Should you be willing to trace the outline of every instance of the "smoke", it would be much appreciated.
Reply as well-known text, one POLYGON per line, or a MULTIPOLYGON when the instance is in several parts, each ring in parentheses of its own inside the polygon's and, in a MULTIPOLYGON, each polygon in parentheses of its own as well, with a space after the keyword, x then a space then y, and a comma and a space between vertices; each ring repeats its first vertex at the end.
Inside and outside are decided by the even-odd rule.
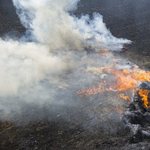
POLYGON ((84 40, 78 29, 76 28, 76 24, 73 17, 69 15, 69 11, 75 10, 78 0, 70 1, 72 0, 65 0, 61 1, 61 6, 59 0, 54 1, 48 0, 41 0, 37 2, 38 1, 32 0, 28 1, 22 0, 13 0, 14 4, 17 9, 17 13, 22 23, 28 30, 27 32, 31 34, 32 36, 32 40, 34 40, 44 44, 48 44, 51 50, 54 50, 62 48, 76 49, 80 49, 84 40))
POLYGON ((88 76, 92 74, 87 71, 91 67, 96 67, 103 62, 110 64, 103 57, 101 61, 99 56, 88 55, 84 48, 90 46, 94 49, 99 49, 106 48, 117 51, 122 49, 122 45, 132 43, 128 40, 115 38, 106 27, 106 26, 103 22, 103 18, 100 14, 94 13, 92 18, 88 15, 83 15, 79 18, 71 14, 71 12, 77 9, 77 4, 80 0, 54 0, 56 1, 48 0, 12 0, 22 24, 26 29, 26 33, 18 41, 8 38, 4 40, 0 39, 0 91, 1 102, 0 103, 0 109, 4 110, 4 112, 9 113, 13 110, 20 110, 23 103, 31 103, 42 104, 47 102, 51 102, 55 104, 64 105, 70 103, 75 103, 73 98, 70 98, 71 92, 75 92, 81 83, 84 85, 91 83, 97 76, 88 76), (62 98, 58 101, 58 94, 62 98), (61 93, 59 89, 63 89, 61 93), (63 98, 68 100, 64 101, 63 98))
POLYGON ((29 43, 22 43, 17 41, 13 41, 9 40, 10 41, 4 41, 0 38, 0 50, 1 54, 0 58, 0 69, 1 67, 0 74, 0 96, 7 96, 16 95, 20 87, 24 87, 28 88, 29 87, 34 83, 38 82, 41 80, 45 79, 48 74, 53 73, 57 73, 63 70, 65 70, 67 65, 65 63, 62 59, 57 56, 52 56, 49 52, 49 48, 43 45, 31 42, 29 43))
POLYGON ((14 4, 17 9, 17 14, 18 14, 23 25, 28 29, 27 33, 32 35, 32 39, 33 39, 41 43, 48 44, 51 49, 54 50, 62 48, 77 49, 83 49, 83 46, 90 45, 92 41, 95 45, 99 44, 103 47, 108 48, 114 50, 119 50, 124 43, 130 43, 130 41, 125 39, 118 39, 114 37, 106 27, 106 26, 103 22, 103 18, 100 14, 96 13, 93 14, 93 19, 90 19, 89 15, 81 16, 81 18, 77 18, 76 16, 71 16, 68 12, 75 10, 77 7, 77 2, 80 0, 65 0, 61 1, 61 6, 59 0, 54 1, 50 0, 42 0, 38 1, 32 0, 13 0, 14 4))

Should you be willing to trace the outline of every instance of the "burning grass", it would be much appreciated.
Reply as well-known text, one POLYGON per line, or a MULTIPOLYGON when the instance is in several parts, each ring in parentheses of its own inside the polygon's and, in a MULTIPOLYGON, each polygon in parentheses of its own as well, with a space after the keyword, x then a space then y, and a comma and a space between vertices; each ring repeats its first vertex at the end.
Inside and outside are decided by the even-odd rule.
MULTIPOLYGON (((147 71, 139 69, 137 66, 132 67, 128 69, 118 69, 117 65, 117 61, 116 63, 114 59, 113 61, 113 64, 107 68, 101 69, 102 73, 103 73, 107 74, 107 78, 106 78, 100 82, 97 83, 97 85, 90 88, 83 88, 83 89, 78 91, 77 93, 80 97, 85 96, 89 96, 97 94, 102 94, 107 91, 108 92, 115 92, 120 95, 119 96, 119 97, 125 100, 131 101, 131 97, 127 95, 125 97, 124 93, 133 93, 136 91, 138 83, 141 82, 150 81, 150 71, 147 71)), ((149 107, 150 107, 148 104, 148 97, 149 91, 143 90, 139 90, 139 94, 144 102, 144 106, 149 107)))

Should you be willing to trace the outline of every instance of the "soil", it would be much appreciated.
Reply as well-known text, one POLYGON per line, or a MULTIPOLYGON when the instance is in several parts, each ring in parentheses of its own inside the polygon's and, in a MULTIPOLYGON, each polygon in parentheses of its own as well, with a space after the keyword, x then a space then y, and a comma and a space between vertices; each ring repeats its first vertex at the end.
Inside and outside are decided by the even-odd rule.
MULTIPOLYGON (((122 121, 115 120, 114 118, 110 118, 110 120, 106 120, 98 116, 100 114, 94 109, 98 109, 98 97, 94 97, 96 101, 94 104, 90 101, 86 102, 86 100, 83 101, 84 105, 83 105, 77 109, 69 107, 63 107, 63 109, 57 109, 56 106, 43 106, 41 109, 37 106, 30 106, 25 108, 26 115, 21 114, 16 116, 11 121, 7 118, 0 122, 0 149, 3 150, 52 150, 136 150, 149 150, 150 148, 149 139, 144 139, 141 141, 134 143, 130 140, 131 134, 129 130, 125 128, 122 121), (86 113, 92 110, 95 111, 90 119, 90 121, 86 113), (91 118, 98 117, 98 121, 93 123, 91 118), (38 119, 31 121, 33 116, 39 116, 40 119, 38 119), (100 120, 105 120, 102 125, 100 120), (41 112, 44 114, 40 118, 41 112), (65 117, 67 113, 67 120, 65 117), (52 111, 53 109, 58 111, 52 111)), ((97 12, 103 15, 103 19, 113 35, 120 38, 126 38, 134 42, 132 44, 127 46, 127 51, 122 56, 127 59, 142 67, 144 66, 146 69, 150 69, 150 53, 149 49, 150 45, 150 10, 149 12, 150 1, 146 0, 145 1, 137 0, 104 0, 81 0, 78 5, 78 9, 75 13, 78 17, 82 14, 88 14, 92 16, 92 12, 97 12)), ((6 36, 6 34, 20 36, 25 32, 25 28, 22 26, 13 6, 11 0, 0 0, 0 36, 6 36)))

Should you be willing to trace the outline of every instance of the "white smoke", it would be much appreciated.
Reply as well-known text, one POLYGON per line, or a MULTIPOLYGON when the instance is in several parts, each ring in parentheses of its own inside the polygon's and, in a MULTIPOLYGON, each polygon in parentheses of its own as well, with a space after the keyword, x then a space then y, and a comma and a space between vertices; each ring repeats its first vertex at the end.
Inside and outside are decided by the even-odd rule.
MULTIPOLYGON (((80 64, 84 65, 88 65, 89 60, 88 56, 83 56, 80 60, 80 55, 73 52, 67 52, 70 54, 65 56, 61 54, 63 50, 67 51, 72 50, 83 50, 85 46, 89 46, 90 45, 94 47, 104 48, 108 48, 112 50, 120 50, 125 43, 130 43, 130 41, 126 39, 119 39, 114 37, 106 27, 106 26, 103 22, 103 18, 100 14, 96 13, 93 14, 93 18, 91 20, 89 15, 82 16, 79 18, 69 13, 77 8, 77 4, 80 0, 37 0, 13 0, 13 3, 16 8, 19 17, 23 26, 27 28, 26 34, 19 41, 15 41, 11 39, 4 40, 0 39, 0 97, 9 97, 9 99, 1 102, 0 104, 0 108, 9 108, 8 113, 13 108, 5 104, 8 101, 9 104, 10 97, 17 96, 21 99, 27 102, 36 100, 41 96, 45 97, 40 99, 55 99, 55 91, 52 86, 50 89, 51 91, 49 95, 49 90, 41 85, 42 81, 47 79, 49 84, 49 80, 53 80, 57 75, 62 74, 67 71, 76 67, 80 64), (81 64, 82 59, 84 61, 81 64), (32 98, 35 96, 36 98, 32 98)), ((95 62, 94 58, 91 62, 95 62)), ((14 99, 12 99, 11 102, 12 104, 14 99)))
POLYGON ((77 27, 82 35, 87 42, 88 39, 88 42, 92 45, 94 44, 95 46, 100 45, 101 48, 106 48, 110 50, 114 50, 116 51, 121 50, 121 49, 125 43, 128 44, 132 42, 126 39, 119 39, 113 36, 109 30, 107 28, 104 22, 103 23, 103 19, 102 15, 98 14, 99 13, 94 13, 93 16, 93 20, 92 18, 91 20, 89 15, 82 16, 80 19, 76 18, 77 26, 77 27))
POLYGON ((119 39, 114 37, 106 27, 106 26, 103 22, 103 18, 100 14, 96 13, 93 14, 93 19, 90 19, 89 15, 82 16, 81 18, 78 18, 74 16, 71 16, 68 11, 72 11, 76 9, 78 0, 61 0, 63 1, 57 0, 54 1, 50 0, 39 0, 38 2, 35 0, 13 0, 14 4, 17 9, 17 12, 23 25, 27 28, 32 35, 34 39, 41 43, 48 44, 49 44, 50 48, 55 50, 61 48, 77 49, 81 49, 86 45, 92 44, 94 41, 94 45, 101 44, 101 47, 110 48, 108 49, 116 50, 121 49, 124 43, 130 43, 130 41, 125 39, 119 39))
POLYGON ((34 40, 35 40, 41 43, 48 44, 51 49, 54 50, 62 48, 68 48, 73 49, 71 48, 80 49, 82 44, 84 40, 81 34, 76 26, 76 24, 73 17, 69 15, 69 11, 74 10, 78 1, 79 0, 72 0, 74 1, 68 0, 61 0, 63 1, 58 0, 54 1, 50 0, 38 0, 40 1, 32 0, 13 0, 14 4, 17 9, 17 12, 23 25, 27 28, 32 35, 34 40))
POLYGON ((35 43, 23 43, 16 41, 4 41, 0 38, 0 54, 1 52, 0 59, 0 96, 5 96, 9 95, 9 96, 17 94, 18 90, 20 87, 24 87, 28 88, 30 86, 34 83, 38 82, 41 80, 45 79, 47 75, 53 73, 57 73, 63 70, 65 70, 67 65, 63 61, 62 59, 57 56, 52 56, 49 52, 49 48, 43 45, 35 43))

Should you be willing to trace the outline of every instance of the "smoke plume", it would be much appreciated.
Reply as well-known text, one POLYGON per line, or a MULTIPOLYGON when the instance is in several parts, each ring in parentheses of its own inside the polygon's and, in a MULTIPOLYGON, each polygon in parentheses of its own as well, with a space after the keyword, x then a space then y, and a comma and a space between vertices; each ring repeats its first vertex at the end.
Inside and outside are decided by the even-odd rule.
MULTIPOLYGON (((75 78, 78 74, 82 74, 88 67, 94 67, 103 61, 108 63, 107 60, 99 60, 100 58, 96 56, 89 55, 85 52, 84 48, 90 46, 94 49, 99 49, 106 48, 117 51, 120 50, 125 43, 129 44, 131 42, 126 39, 119 39, 114 37, 106 27, 105 23, 103 22, 103 18, 99 13, 94 13, 92 18, 88 15, 83 15, 79 18, 74 15, 71 15, 73 11, 77 9, 77 4, 79 0, 38 0, 13 0, 13 3, 16 8, 16 11, 20 19, 22 24, 26 29, 26 33, 18 41, 8 38, 4 40, 0 39, 0 90, 1 101, 0 104, 0 108, 9 113, 19 107, 21 102, 27 103, 34 102, 38 103, 49 102, 58 103, 56 99, 59 90, 56 90, 62 83, 64 88, 70 86, 74 87, 80 84, 82 79, 88 79, 90 83, 94 79, 88 77, 89 73, 87 73, 82 77, 75 78)), ((65 90, 59 95, 69 96, 67 95, 65 90)), ((65 103, 59 101, 59 104, 65 103)), ((70 88, 68 91, 71 92, 70 88)))
POLYGON ((95 44, 101 44, 103 47, 111 49, 116 50, 120 49, 124 43, 130 43, 129 40, 115 38, 106 27, 106 26, 103 22, 103 18, 99 13, 94 13, 92 19, 90 19, 89 15, 81 16, 81 18, 77 18, 76 16, 71 16, 68 12, 75 10, 77 7, 77 2, 80 0, 65 0, 61 1, 61 6, 59 0, 54 1, 50 0, 42 0, 38 1, 32 0, 13 0, 14 4, 17 9, 17 14, 18 14, 23 25, 28 29, 27 33, 32 35, 32 39, 41 43, 49 45, 50 49, 54 49, 54 50, 62 48, 77 49, 83 49, 83 46, 89 45, 92 41, 95 44))

